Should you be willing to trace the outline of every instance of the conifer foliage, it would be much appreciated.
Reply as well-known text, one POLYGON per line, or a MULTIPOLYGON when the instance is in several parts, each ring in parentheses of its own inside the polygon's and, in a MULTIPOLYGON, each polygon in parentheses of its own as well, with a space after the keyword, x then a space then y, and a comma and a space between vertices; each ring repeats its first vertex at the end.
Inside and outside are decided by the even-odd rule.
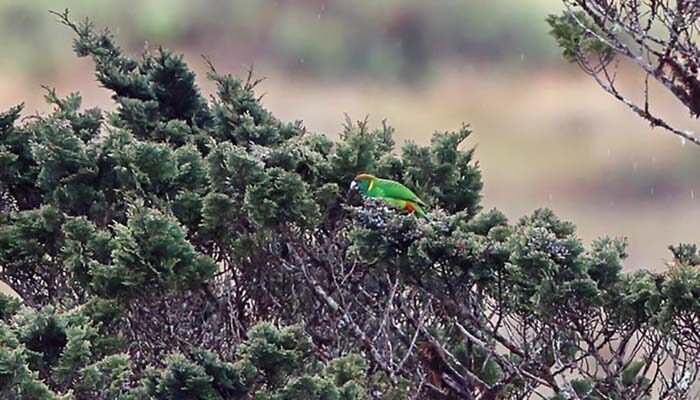
POLYGON ((162 49, 134 58, 124 54, 108 31, 98 32, 89 22, 73 23, 64 12, 59 20, 75 31, 75 54, 94 59, 98 81, 114 94, 115 110, 82 109, 79 93, 63 97, 49 89, 46 98, 54 107, 50 114, 21 120, 22 106, 0 113, 0 277, 22 297, 0 296, 0 398, 17 399, 461 399, 525 398, 536 393, 548 398, 613 399, 684 396, 693 388, 700 342, 696 327, 700 317, 700 255, 695 245, 672 246, 674 260, 667 273, 622 273, 625 240, 602 237, 586 250, 571 225, 544 208, 512 224, 497 210, 483 211, 480 205, 481 177, 473 152, 459 147, 471 130, 435 133, 429 147, 408 143, 398 153, 388 125, 372 130, 365 121, 347 122, 338 142, 307 131, 300 122, 281 122, 261 105, 252 75, 244 80, 209 70, 218 90, 207 102, 182 57, 162 49), (346 189, 354 176, 362 171, 406 183, 430 204, 430 222, 400 213, 346 189))

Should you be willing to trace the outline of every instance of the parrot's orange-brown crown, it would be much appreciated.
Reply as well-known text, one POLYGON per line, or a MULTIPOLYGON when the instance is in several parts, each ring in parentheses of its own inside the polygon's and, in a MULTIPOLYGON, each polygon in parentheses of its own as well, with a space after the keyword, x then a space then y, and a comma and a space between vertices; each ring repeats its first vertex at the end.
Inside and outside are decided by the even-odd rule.
POLYGON ((372 175, 363 173, 356 176, 354 180, 357 181, 370 180, 376 178, 372 175))

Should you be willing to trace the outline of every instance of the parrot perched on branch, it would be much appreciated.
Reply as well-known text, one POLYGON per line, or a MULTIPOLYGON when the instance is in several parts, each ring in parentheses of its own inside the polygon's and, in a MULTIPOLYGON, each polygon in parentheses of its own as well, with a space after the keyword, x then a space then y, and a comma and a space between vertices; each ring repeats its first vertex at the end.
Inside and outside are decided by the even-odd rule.
POLYGON ((401 183, 391 180, 378 178, 369 174, 359 174, 351 183, 350 188, 359 190, 362 194, 368 197, 375 197, 381 199, 390 206, 401 209, 428 219, 423 207, 427 207, 426 203, 420 199, 417 195, 401 183))

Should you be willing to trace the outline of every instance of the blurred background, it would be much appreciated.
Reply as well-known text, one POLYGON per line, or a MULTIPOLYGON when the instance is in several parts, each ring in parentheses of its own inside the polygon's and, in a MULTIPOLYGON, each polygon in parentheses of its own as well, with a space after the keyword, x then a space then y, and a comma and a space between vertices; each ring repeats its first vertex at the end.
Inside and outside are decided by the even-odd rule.
MULTIPOLYGON (((144 49, 162 45, 180 52, 198 73, 203 90, 210 94, 213 86, 204 80, 205 64, 200 55, 210 58, 219 71, 242 75, 254 63, 256 75, 268 78, 261 86, 265 105, 283 120, 303 120, 308 129, 336 138, 346 113, 355 120, 369 115, 371 124, 378 127, 384 118, 397 129, 398 143, 410 140, 426 145, 435 130, 455 130, 465 121, 475 130, 465 146, 476 146, 485 184, 483 207, 502 209, 513 221, 539 207, 551 207, 563 218, 574 221, 586 243, 602 235, 628 236, 630 257, 626 269, 662 269, 670 255, 667 245, 683 241, 696 242, 700 208, 700 149, 658 129, 654 130, 596 86, 595 82, 574 66, 564 63, 544 21, 547 14, 561 11, 560 0, 350 0, 123 0, 119 2, 86 0, 0 0, 0 110, 24 101, 27 113, 47 112, 41 85, 56 87, 61 95, 80 90, 86 107, 112 107, 108 93, 96 84, 90 60, 76 58, 71 49, 71 33, 47 11, 69 8, 74 19, 89 17, 100 27, 110 27, 124 48, 136 55, 144 49)), ((663 115, 689 129, 697 125, 672 98, 655 88, 654 104, 663 115)), ((621 85, 636 93, 644 77, 623 66, 621 85)))

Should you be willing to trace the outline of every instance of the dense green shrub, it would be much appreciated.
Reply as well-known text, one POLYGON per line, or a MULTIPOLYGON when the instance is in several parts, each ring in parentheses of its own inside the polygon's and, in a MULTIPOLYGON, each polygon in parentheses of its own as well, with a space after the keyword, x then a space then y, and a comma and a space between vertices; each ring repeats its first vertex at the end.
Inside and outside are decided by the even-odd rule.
POLYGON ((538 393, 559 398, 648 398, 652 392, 685 395, 695 377, 700 338, 695 330, 700 310, 700 256, 694 245, 672 247, 675 258, 668 273, 622 273, 625 240, 602 238, 586 250, 573 225, 542 209, 512 224, 497 210, 483 211, 480 204, 481 178, 473 150, 460 148, 471 132, 466 125, 456 132, 438 132, 426 148, 409 142, 397 153, 390 126, 370 130, 366 121, 346 124, 338 143, 308 131, 299 123, 281 122, 262 106, 254 91, 255 79, 242 80, 210 70, 218 89, 212 101, 205 100, 184 60, 164 49, 135 58, 124 55, 108 32, 97 33, 89 22, 74 24, 63 14, 62 20, 76 32, 75 52, 94 59, 99 82, 114 94, 115 111, 82 110, 77 93, 62 98, 50 90, 46 100, 55 106, 51 114, 20 121, 21 106, 0 114, 0 189, 4 198, 0 222, 0 278, 21 295, 22 303, 0 296, 0 395, 10 399, 291 399, 520 398, 538 393), (430 222, 406 215, 346 189, 354 176, 363 171, 405 182, 429 203, 430 222), (656 373, 660 364, 674 376, 656 373))

